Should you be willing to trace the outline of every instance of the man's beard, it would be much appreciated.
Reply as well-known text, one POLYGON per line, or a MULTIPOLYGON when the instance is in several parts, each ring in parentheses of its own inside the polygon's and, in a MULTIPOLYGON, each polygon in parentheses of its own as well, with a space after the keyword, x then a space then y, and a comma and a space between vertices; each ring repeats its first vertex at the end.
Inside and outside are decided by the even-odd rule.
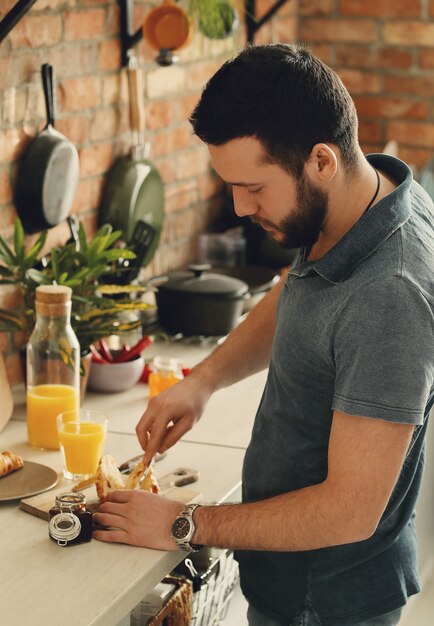
POLYGON ((328 203, 328 197, 327 193, 312 185, 306 176, 302 175, 297 181, 296 193, 297 209, 293 214, 289 215, 276 225, 266 220, 251 220, 258 224, 271 227, 284 236, 278 238, 277 241, 282 247, 288 249, 314 245, 319 237, 327 213, 328 203))

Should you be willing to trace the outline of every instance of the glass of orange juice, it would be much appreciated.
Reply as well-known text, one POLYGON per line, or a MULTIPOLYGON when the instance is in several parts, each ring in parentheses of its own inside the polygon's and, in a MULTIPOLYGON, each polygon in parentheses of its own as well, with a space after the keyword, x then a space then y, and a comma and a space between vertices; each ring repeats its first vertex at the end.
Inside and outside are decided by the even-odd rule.
POLYGON ((63 474, 67 479, 81 481, 91 477, 96 473, 100 459, 103 454, 107 430, 108 419, 106 415, 97 411, 81 410, 62 412, 57 418, 58 435, 64 462, 63 474))
POLYGON ((153 360, 152 369, 148 379, 149 393, 150 399, 180 381, 183 377, 182 371, 179 363, 176 358, 156 356, 153 360))
POLYGON ((59 450, 59 443, 56 417, 61 413, 79 408, 79 399, 77 391, 73 386, 61 384, 42 384, 27 388, 27 422, 28 440, 31 446, 44 449, 53 450, 59 450))

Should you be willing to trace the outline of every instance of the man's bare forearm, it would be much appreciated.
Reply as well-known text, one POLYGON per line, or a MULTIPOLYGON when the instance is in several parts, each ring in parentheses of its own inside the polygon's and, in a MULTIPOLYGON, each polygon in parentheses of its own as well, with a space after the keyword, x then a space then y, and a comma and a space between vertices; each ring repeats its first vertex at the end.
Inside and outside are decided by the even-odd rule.
POLYGON ((193 539, 194 543, 217 547, 244 550, 284 551, 304 551, 359 541, 367 538, 371 533, 368 523, 364 524, 363 520, 355 519, 353 513, 338 496, 326 483, 316 485, 254 503, 224 505, 220 506, 202 506, 195 512, 194 517, 197 529, 193 539))
POLYGON ((232 331, 224 343, 216 348, 213 353, 192 370, 192 376, 200 377, 212 392, 235 383, 267 367, 270 361, 271 351, 275 328, 277 302, 284 283, 284 277, 280 282, 263 298, 249 314, 245 321, 232 331))

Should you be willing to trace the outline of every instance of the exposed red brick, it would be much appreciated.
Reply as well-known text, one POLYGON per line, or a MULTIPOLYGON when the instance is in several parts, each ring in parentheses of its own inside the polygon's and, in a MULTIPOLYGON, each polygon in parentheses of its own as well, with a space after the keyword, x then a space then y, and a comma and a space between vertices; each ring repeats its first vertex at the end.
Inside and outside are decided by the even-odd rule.
POLYGON ((14 49, 27 47, 34 48, 45 46, 52 46, 61 41, 62 31, 62 23, 60 15, 49 15, 45 14, 41 15, 31 13, 21 20, 9 34, 9 39, 14 49))
POLYGON ((371 69, 374 68, 410 68, 413 62, 413 53, 407 50, 403 50, 391 47, 378 47, 372 48, 360 45, 344 44, 338 44, 336 47, 336 62, 337 66, 367 68, 371 69))
POLYGON ((209 155, 206 148, 197 147, 187 151, 185 151, 176 158, 176 176, 178 180, 186 179, 200 174, 207 171, 209 162, 209 155))
POLYGON ((0 164, 7 164, 16 159, 21 150, 20 142, 22 141, 23 137, 22 130, 15 128, 10 128, 2 131, 0 143, 0 164))
POLYGON ((394 118, 405 118, 422 120, 426 118, 429 112, 429 108, 428 103, 399 97, 368 97, 356 96, 355 101, 359 116, 394 118))
POLYGON ((166 127, 173 124, 175 122, 179 121, 177 113, 178 108, 178 104, 176 100, 169 101, 159 100, 150 102, 146 107, 146 126, 150 129, 157 129, 166 127))
POLYGON ((434 23, 430 22, 423 22, 411 21, 399 22, 391 21, 385 23, 382 27, 382 34, 384 41, 388 44, 410 46, 409 45, 434 47, 434 23))
POLYGON ((379 121, 371 120, 359 119, 359 138, 361 142, 365 142, 369 143, 376 142, 381 142, 382 138, 382 130, 379 121))
POLYGON ((11 185, 9 167, 0 167, 0 205, 7 203, 12 201, 12 189, 11 185))
POLYGON ((81 177, 83 177, 102 173, 108 170, 112 162, 113 147, 111 143, 95 143, 83 148, 79 152, 81 177))
POLYGON ((420 17, 422 13, 422 0, 339 0, 339 11, 341 15, 347 16, 376 17, 383 19, 390 18, 401 18, 420 17))
POLYGON ((98 68, 103 71, 110 70, 116 70, 120 67, 121 63, 121 45, 119 39, 113 39, 101 42, 99 52, 99 61, 98 68))
POLYGON ((15 385, 22 381, 22 369, 21 358, 19 354, 15 353, 6 356, 5 361, 6 370, 7 376, 11 386, 15 385))
POLYGON ((94 9, 74 10, 65 12, 64 17, 64 39, 67 41, 74 41, 100 38, 105 32, 106 10, 99 8, 94 9))
POLYGON ((175 152, 189 147, 192 143, 192 132, 190 126, 186 124, 185 125, 157 133, 152 141, 153 152, 156 157, 166 154, 175 152))
POLYGON ((375 94, 380 92, 382 87, 381 78, 378 73, 354 69, 340 69, 338 73, 343 82, 351 94, 375 94))
POLYGON ((88 117, 81 115, 56 120, 56 128, 75 144, 77 145, 86 142, 89 138, 89 134, 91 121, 88 117))
POLYGON ((9 333, 4 332, 0 332, 0 353, 4 354, 7 350, 9 345, 9 333))
POLYGON ((434 76, 428 74, 426 75, 411 76, 407 75, 386 75, 384 79, 384 89, 385 93, 392 94, 396 93, 416 95, 420 97, 424 97, 427 96, 432 98, 434 95, 434 76))
POLYGON ((398 142, 409 146, 430 148, 434 149, 434 124, 427 123, 395 122, 388 122, 387 131, 387 140, 394 139, 398 142))
POLYGON ((416 166, 419 170, 424 167, 427 163, 432 157, 432 150, 421 148, 410 147, 403 145, 399 145, 399 158, 400 158, 410 165, 416 166))
POLYGON ((325 63, 329 65, 332 65, 334 58, 334 47, 332 44, 328 44, 311 42, 309 45, 309 48, 312 52, 315 55, 319 58, 325 63))
POLYGON ((63 81, 59 87, 59 91, 58 95, 59 101, 59 106, 63 112, 68 112, 78 111, 81 112, 86 109, 95 108, 101 105, 101 86, 99 78, 94 76, 86 76, 88 77, 73 78, 63 81))
POLYGON ((374 43, 376 40, 376 25, 374 20, 354 19, 323 19, 313 18, 303 20, 300 26, 299 32, 301 41, 308 43, 312 41, 319 42, 328 42, 335 43, 339 42, 356 43, 374 43))
POLYGON ((275 24, 273 33, 275 41, 286 43, 295 43, 298 39, 298 25, 299 21, 297 16, 291 15, 287 17, 278 19, 275 24))
POLYGON ((50 48, 47 52, 47 61, 54 66, 57 76, 63 79, 69 77, 96 71, 97 67, 98 51, 98 44, 95 42, 78 42, 73 44, 71 43, 57 47, 50 48))
POLYGON ((207 200, 222 193, 225 187, 225 184, 221 178, 213 171, 209 171, 199 177, 199 184, 200 200, 207 200))
POLYGON ((120 113, 112 108, 103 108, 96 111, 90 126, 90 139, 93 141, 98 140, 102 140, 114 137, 119 133, 120 127, 120 113))
POLYGON ((199 196, 197 185, 195 181, 190 181, 192 182, 178 184, 172 187, 172 189, 166 193, 165 205, 166 213, 169 214, 181 211, 183 211, 198 202, 199 196))
POLYGON ((423 49, 419 51, 419 64, 421 68, 426 69, 434 69, 434 49, 423 49))
POLYGON ((302 17, 311 16, 332 16, 334 13, 334 0, 299 0, 299 12, 302 17))
MULTIPOLYGON (((60 7, 64 8, 72 6, 76 4, 76 0, 38 0, 37 4, 34 6, 33 11, 38 11, 46 9, 56 9, 60 7)), ((94 4, 98 2, 98 0, 95 1, 94 4)), ((80 1, 83 2, 83 0, 80 1)))
POLYGON ((204 61, 190 66, 187 76, 187 83, 186 85, 188 90, 199 89, 203 87, 209 79, 217 70, 221 66, 221 62, 218 60, 212 61, 204 61))

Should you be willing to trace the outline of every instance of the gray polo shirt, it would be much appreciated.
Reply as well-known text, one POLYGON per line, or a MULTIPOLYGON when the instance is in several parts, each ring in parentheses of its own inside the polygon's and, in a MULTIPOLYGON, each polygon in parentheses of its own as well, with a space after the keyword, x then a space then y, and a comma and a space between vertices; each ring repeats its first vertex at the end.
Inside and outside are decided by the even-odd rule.
POLYGON ((384 155, 369 155, 370 163, 392 177, 398 185, 394 191, 371 208, 326 255, 316 261, 306 262, 307 250, 300 251, 288 276, 278 304, 277 324, 267 382, 257 414, 243 469, 243 498, 245 502, 261 499, 323 482, 327 475, 327 454, 333 411, 415 425, 414 436, 396 487, 374 535, 362 542, 303 552, 275 552, 241 551, 236 554, 240 564, 242 590, 250 603, 262 613, 287 626, 304 606, 311 605, 324 625, 344 626, 388 612, 405 604, 407 597, 419 591, 413 516, 423 468, 425 430, 434 396, 433 286, 434 264, 433 234, 434 220, 432 201, 413 179, 410 169, 400 160, 384 155))

